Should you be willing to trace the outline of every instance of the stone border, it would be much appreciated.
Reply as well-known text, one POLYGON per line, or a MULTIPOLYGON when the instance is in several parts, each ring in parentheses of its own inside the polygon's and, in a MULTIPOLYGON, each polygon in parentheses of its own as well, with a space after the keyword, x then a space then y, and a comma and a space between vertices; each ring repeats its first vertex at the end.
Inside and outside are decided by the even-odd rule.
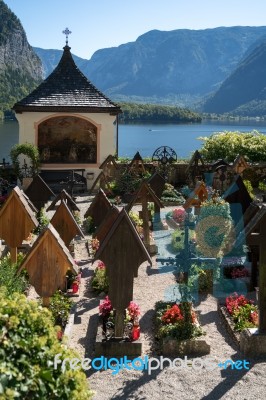
POLYGON ((218 303, 218 310, 217 310, 222 320, 223 324, 225 327, 230 336, 238 347, 240 346, 240 332, 236 332, 234 329, 234 324, 230 315, 227 310, 225 306, 218 303))
POLYGON ((172 217, 169 217, 165 219, 165 220, 169 227, 175 230, 180 229, 184 228, 183 227, 175 221, 172 217))
POLYGON ((266 355, 266 335, 264 334, 260 334, 257 328, 248 328, 250 329, 245 329, 241 331, 240 338, 240 350, 243 354, 246 357, 261 358, 265 359, 266 355))
POLYGON ((67 338, 66 339, 67 344, 68 344, 70 336, 71 336, 72 329, 74 324, 75 315, 77 306, 77 303, 76 303, 74 304, 73 304, 70 310, 69 317, 67 324, 64 330, 64 335, 62 336, 67 338))
POLYGON ((168 356, 172 357, 181 356, 202 356, 210 354, 210 346, 205 339, 199 338, 190 339, 186 340, 178 341, 174 339, 164 338, 162 341, 162 345, 161 347, 163 356, 168 356))
POLYGON ((135 358, 136 357, 141 356, 142 352, 142 340, 131 341, 115 340, 103 341, 102 328, 102 324, 99 318, 97 333, 95 343, 95 347, 94 356, 117 357, 130 356, 135 358))

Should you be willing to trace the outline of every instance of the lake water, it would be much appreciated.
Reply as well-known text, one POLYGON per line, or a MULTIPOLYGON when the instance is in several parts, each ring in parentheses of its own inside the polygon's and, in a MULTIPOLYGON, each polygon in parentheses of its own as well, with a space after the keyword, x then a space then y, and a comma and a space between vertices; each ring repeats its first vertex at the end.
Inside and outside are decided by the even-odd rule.
MULTIPOLYGON (((168 146, 174 149, 177 154, 178 158, 189 158, 193 152, 201 147, 203 141, 196 139, 202 136, 209 136, 215 132, 228 131, 233 131, 248 132, 253 130, 257 130, 266 135, 266 121, 251 121, 205 121, 195 124, 141 124, 119 125, 119 135, 118 139, 119 147, 119 156, 132 158, 138 150, 143 157, 151 157, 154 151, 159 147, 164 146, 168 146)), ((0 163, 4 157, 8 161, 11 147, 18 142, 18 123, 15 121, 0 122, 0 163)))

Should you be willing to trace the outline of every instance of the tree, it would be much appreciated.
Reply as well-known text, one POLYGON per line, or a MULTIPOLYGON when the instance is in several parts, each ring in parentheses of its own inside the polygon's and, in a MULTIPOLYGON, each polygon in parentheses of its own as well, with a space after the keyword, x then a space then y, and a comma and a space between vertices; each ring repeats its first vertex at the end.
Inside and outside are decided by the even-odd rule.
POLYGON ((208 161, 214 161, 218 159, 224 159, 230 162, 234 161, 237 156, 240 155, 246 156, 249 160, 253 162, 266 161, 266 135, 263 134, 256 131, 246 133, 225 131, 226 132, 215 133, 209 137, 199 138, 204 141, 203 147, 200 150, 203 157, 208 161))

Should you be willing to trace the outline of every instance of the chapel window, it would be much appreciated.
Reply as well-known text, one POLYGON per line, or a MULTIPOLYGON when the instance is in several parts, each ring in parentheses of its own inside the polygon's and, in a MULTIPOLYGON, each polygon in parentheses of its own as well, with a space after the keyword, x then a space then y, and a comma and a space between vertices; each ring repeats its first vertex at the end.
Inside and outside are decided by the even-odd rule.
POLYGON ((38 146, 40 154, 41 163, 75 163, 90 164, 97 163, 97 128, 90 122, 81 118, 70 116, 61 116, 47 119, 40 124, 38 128, 38 146))

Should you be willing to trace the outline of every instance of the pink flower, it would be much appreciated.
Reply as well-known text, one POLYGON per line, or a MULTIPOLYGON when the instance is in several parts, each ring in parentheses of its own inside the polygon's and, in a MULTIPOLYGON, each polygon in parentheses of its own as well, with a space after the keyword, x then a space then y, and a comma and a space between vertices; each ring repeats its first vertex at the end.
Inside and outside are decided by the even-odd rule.
POLYGON ((111 302, 108 296, 108 294, 100 305, 99 308, 99 310, 100 314, 104 317, 106 317, 110 315, 110 313, 113 309, 111 302))
POLYGON ((185 219, 185 210, 184 208, 180 206, 180 207, 175 208, 173 211, 173 219, 178 223, 183 223, 185 219))
POLYGON ((135 302, 131 301, 127 309, 128 313, 132 320, 140 315, 140 309, 139 307, 135 302))
POLYGON ((98 261, 97 267, 95 268, 100 269, 105 269, 106 268, 105 264, 101 261, 98 261))

